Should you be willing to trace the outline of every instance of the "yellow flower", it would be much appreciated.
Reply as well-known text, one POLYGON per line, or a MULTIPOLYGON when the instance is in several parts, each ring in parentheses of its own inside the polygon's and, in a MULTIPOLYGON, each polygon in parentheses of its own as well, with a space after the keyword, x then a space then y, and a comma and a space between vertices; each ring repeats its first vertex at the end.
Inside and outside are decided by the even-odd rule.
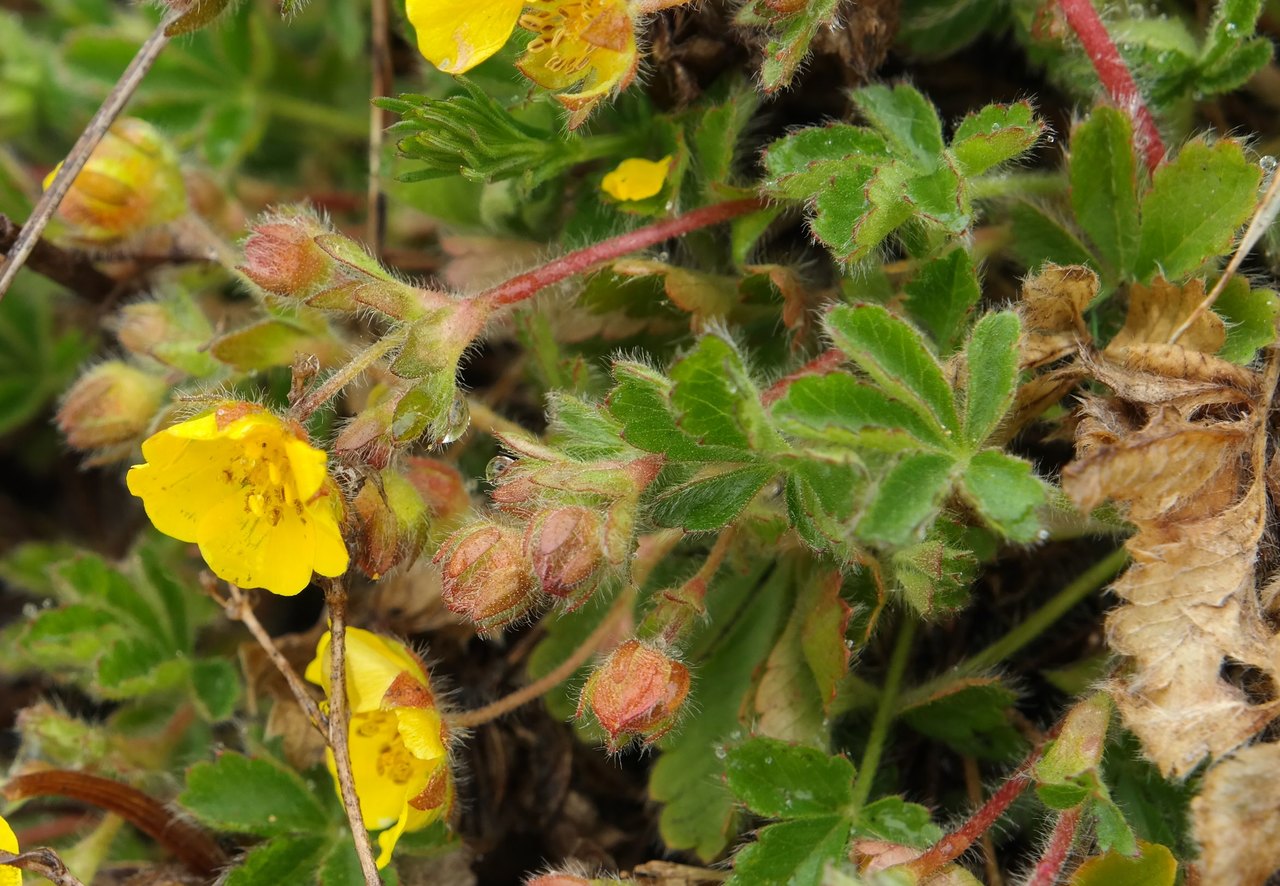
POLYGON ((183 541, 197 543, 208 566, 218 577, 246 588, 260 587, 281 595, 295 595, 310 583, 313 572, 336 577, 348 569, 348 553, 339 529, 340 497, 327 472, 327 454, 307 443, 302 430, 253 404, 229 401, 210 413, 156 433, 141 445, 146 464, 133 466, 126 477, 130 493, 141 498, 149 518, 159 531, 183 541))
POLYGON ((656 162, 641 158, 630 158, 623 161, 602 179, 601 188, 610 196, 619 201, 630 201, 646 199, 659 193, 664 186, 673 156, 667 155, 656 162))
POLYGON ((564 93, 555 97, 570 111, 570 129, 582 124, 597 103, 632 81, 638 64, 634 19, 626 0, 407 0, 406 12, 417 33, 420 52, 441 70, 455 75, 466 72, 494 54, 506 43, 517 24, 535 34, 517 65, 529 79, 547 89, 564 93))
MULTIPOLYGON (((387 865, 401 833, 425 827, 449 813, 455 793, 446 751, 446 730, 434 701, 426 671, 419 659, 405 645, 357 628, 346 629, 346 685, 351 715, 349 740, 354 782, 365 827, 379 833, 379 868, 387 865)), ((331 692, 330 633, 326 632, 318 643, 315 659, 307 666, 306 679, 323 687, 327 697, 331 692)), ((336 770, 331 750, 326 757, 336 782, 336 770)))
MULTIPOLYGON (((20 851, 17 838, 10 826, 4 818, 0 816, 0 850, 17 855, 20 851)), ((21 886, 22 877, 20 869, 3 864, 0 868, 0 886, 21 886)))

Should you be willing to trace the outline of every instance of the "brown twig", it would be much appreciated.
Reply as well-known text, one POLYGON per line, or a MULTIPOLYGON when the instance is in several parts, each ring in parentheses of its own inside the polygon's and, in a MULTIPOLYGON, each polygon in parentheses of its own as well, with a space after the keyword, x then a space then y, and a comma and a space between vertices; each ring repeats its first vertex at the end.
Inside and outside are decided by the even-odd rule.
POLYGON ((492 703, 479 708, 450 715, 447 719, 448 726, 452 729, 474 728, 499 718, 521 706, 540 697, 567 679, 596 653, 602 644, 616 628, 619 621, 630 612, 635 599, 635 586, 631 585, 622 591, 613 602, 609 611, 602 621, 573 653, 554 669, 532 683, 492 703))
MULTIPOLYGON (((382 159, 387 113, 371 101, 368 155, 367 228, 366 240, 375 256, 381 256, 384 247, 386 220, 386 198, 381 186, 382 159)), ((372 81, 371 85, 372 99, 389 95, 393 88, 393 72, 389 39, 388 0, 371 0, 372 81)))
POLYGON ((50 796, 67 797, 115 813, 166 848, 192 872, 202 876, 212 876, 231 861, 210 833, 186 817, 175 812, 156 799, 128 785, 106 778, 82 772, 50 769, 28 773, 11 778, 4 786, 3 794, 11 800, 50 796))
MULTIPOLYGON (((86 255, 60 248, 40 238, 36 238, 26 264, 31 270, 64 287, 89 301, 97 303, 110 301, 121 286, 117 281, 98 270, 86 255)), ((20 237, 23 228, 0 212, 0 252, 7 253, 20 237)))
POLYGON ((250 600, 238 586, 228 583, 230 598, 225 600, 209 589, 210 594, 221 604, 227 617, 243 623, 266 653, 268 657, 286 681, 293 694, 315 728, 327 739, 329 732, 329 720, 320 709, 305 683, 280 651, 269 634, 257 619, 250 600))
POLYGON ((339 789, 352 833, 357 854, 367 886, 380 886, 381 879, 377 869, 368 832, 365 827, 353 776, 349 743, 349 719, 346 681, 345 642, 347 593, 341 578, 325 581, 325 595, 330 621, 330 678, 328 740, 333 756, 339 789))
POLYGON ((80 880, 68 871, 65 864, 52 848, 39 848, 16 855, 0 851, 0 865, 10 866, 33 873, 44 878, 57 886, 86 886, 80 880))
POLYGON ((18 272, 26 262, 39 241, 44 230, 92 153, 123 109, 169 40, 166 30, 182 13, 171 10, 157 26, 155 30, 139 48, 133 59, 77 140, 48 187, 38 201, 0 269, 0 299, 7 292, 18 272))

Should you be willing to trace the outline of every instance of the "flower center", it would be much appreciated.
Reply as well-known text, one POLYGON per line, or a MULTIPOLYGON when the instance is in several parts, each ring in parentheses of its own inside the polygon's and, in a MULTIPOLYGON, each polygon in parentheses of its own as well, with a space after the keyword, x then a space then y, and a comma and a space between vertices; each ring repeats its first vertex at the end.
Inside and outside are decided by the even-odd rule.
POLYGON ((224 481, 242 491, 245 511, 255 517, 265 519, 273 526, 277 526, 291 507, 305 523, 304 510, 298 496, 286 453, 280 445, 263 437, 251 437, 244 441, 242 452, 235 457, 223 473, 224 481))
POLYGON ((378 776, 389 780, 397 785, 402 786, 419 777, 426 767, 424 761, 420 760, 407 749, 398 728, 398 721, 394 713, 380 711, 354 715, 352 719, 352 729, 360 738, 369 739, 376 756, 375 770, 378 776))
MULTIPOLYGON (((581 73, 592 63, 592 59, 598 48, 623 49, 612 45, 618 39, 612 33, 617 27, 614 4, 607 0, 570 0, 562 3, 543 3, 524 12, 519 20, 520 26, 538 35, 528 44, 527 51, 531 56, 546 51, 550 53, 542 64, 548 71, 565 75, 581 73)), ((627 19, 624 26, 629 27, 630 23, 627 19)))

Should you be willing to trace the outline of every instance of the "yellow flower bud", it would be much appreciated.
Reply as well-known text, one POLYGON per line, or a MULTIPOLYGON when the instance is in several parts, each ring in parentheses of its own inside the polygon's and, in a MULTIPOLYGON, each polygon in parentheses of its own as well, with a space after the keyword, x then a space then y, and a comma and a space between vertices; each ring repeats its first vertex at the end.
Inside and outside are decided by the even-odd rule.
POLYGON ((630 158, 623 161, 602 179, 601 188, 608 195, 619 201, 632 201, 646 199, 654 196, 661 192, 670 168, 672 156, 668 155, 659 160, 652 161, 641 158, 630 158))
MULTIPOLYGON (((188 212, 187 195, 177 156, 165 138, 150 124, 134 118, 123 118, 115 123, 92 153, 59 207, 58 215, 69 227, 74 239, 93 244, 108 244, 128 238, 144 230, 176 220, 188 212)), ((45 188, 49 186, 57 172, 57 167, 45 180, 45 188)))

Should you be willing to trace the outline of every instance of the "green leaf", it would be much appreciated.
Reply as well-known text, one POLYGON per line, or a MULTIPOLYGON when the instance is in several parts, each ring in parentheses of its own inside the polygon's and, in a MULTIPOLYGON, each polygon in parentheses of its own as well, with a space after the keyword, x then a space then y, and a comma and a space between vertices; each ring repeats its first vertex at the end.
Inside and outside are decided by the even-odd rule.
POLYGON ((1201 50, 1200 66, 1211 70, 1245 41, 1253 38, 1256 32, 1258 19, 1263 9, 1263 0, 1220 0, 1217 4, 1201 50))
POLYGON ((894 552, 891 559, 894 579, 909 604, 925 618, 935 618, 963 607, 969 600, 969 590, 977 571, 978 559, 964 542, 965 532, 949 520, 941 519, 934 524, 924 541, 894 552))
POLYGON ((318 835, 304 835, 295 837, 287 836, 278 837, 254 847, 245 855, 241 863, 231 871, 223 882, 225 886, 262 886, 269 883, 306 883, 311 881, 322 851, 328 843, 326 837, 318 835))
POLYGON ((185 659, 171 657, 171 652, 144 638, 129 636, 115 643, 98 660, 95 680, 97 689, 103 697, 113 699, 133 698, 167 690, 186 682, 191 663, 185 659))
POLYGON ((716 335, 707 335, 700 339, 694 349, 674 366, 670 374, 674 384, 670 399, 676 410, 678 425, 701 446, 718 446, 765 451, 778 448, 778 439, 760 402, 760 393, 747 372, 741 356, 731 343, 716 335))
POLYGON ((1136 158, 1134 154, 1132 129, 1128 116, 1118 109, 1102 106, 1095 109, 1088 118, 1074 127, 1071 137, 1070 196, 1075 217, 1103 259, 1114 272, 1123 273, 1134 266, 1139 244, 1139 225, 1136 158))
POLYGON ((822 26, 831 24, 839 5, 838 0, 816 0, 802 4, 792 14, 780 14, 769 0, 754 0, 740 8, 735 21, 742 26, 766 26, 770 35, 764 49, 760 72, 760 83, 766 93, 772 93, 788 85, 809 51, 811 42, 822 26))
POLYGON ((996 429, 1013 403, 1018 379, 1019 341, 1021 330, 1018 316, 1011 311, 985 314, 975 325, 966 348, 965 389, 965 437, 970 447, 975 449, 981 446, 996 429))
POLYGON ((71 605, 55 609, 41 611, 20 636, 19 642, 36 664, 50 671, 66 667, 86 667, 96 660, 104 650, 125 636, 126 632, 118 623, 117 616, 107 610, 81 605, 71 605))
POLYGON ((858 536, 869 541, 902 546, 918 537, 937 514, 951 487, 955 461, 950 455, 918 453, 903 457, 881 481, 869 506, 857 525, 858 536))
POLYGON ((733 162, 744 131, 761 102, 757 92, 745 84, 738 82, 723 101, 703 113, 694 126, 691 140, 699 171, 704 181, 712 185, 729 183, 733 172, 733 162))
POLYGON ((1226 322, 1228 338, 1218 353, 1222 358, 1241 364, 1250 364, 1259 349, 1272 343, 1276 338, 1276 322, 1280 314, 1280 297, 1272 289, 1251 290, 1248 279, 1242 276, 1233 276, 1214 304, 1214 309, 1226 322))
POLYGON ((1274 55, 1274 46, 1267 37, 1257 37, 1241 44, 1228 52, 1216 63, 1201 67, 1197 74, 1196 86, 1203 93, 1222 93, 1232 91, 1242 86, 1258 72, 1270 63, 1274 55))
POLYGON ((925 264, 915 278, 905 287, 907 308, 911 315, 930 335, 942 355, 949 355, 958 345, 967 327, 968 316, 981 298, 981 292, 975 268, 967 249, 957 248, 925 264))
POLYGON ((739 461, 744 453, 733 447, 703 446, 680 429, 672 412, 670 398, 673 385, 671 381, 649 367, 637 363, 617 362, 612 369, 616 383, 607 400, 608 411, 622 425, 622 438, 643 451, 661 453, 676 461, 739 461))
POLYGON ((651 516, 661 526, 682 528, 688 531, 705 531, 718 529, 735 519, 765 485, 778 474, 778 469, 770 465, 749 465, 705 476, 701 475, 690 481, 664 491, 655 499, 651 516))
MULTIPOLYGON (((802 629, 805 612, 804 604, 798 599, 776 643, 758 672, 754 688, 747 703, 753 730, 757 735, 787 742, 826 747, 830 740, 830 721, 824 716, 824 703, 830 699, 818 686, 806 657, 802 629)), ((834 639, 836 649, 844 650, 844 638, 843 633, 834 639)), ((816 646, 828 647, 832 637, 820 638, 816 646)))
POLYGON ((600 405, 554 390, 548 396, 549 429, 547 441, 575 459, 588 461, 635 455, 635 451, 621 440, 622 426, 600 405))
POLYGON ((855 90, 851 96, 860 113, 886 140, 895 155, 913 160, 918 171, 930 171, 936 167, 945 148, 940 121, 933 105, 921 92, 906 84, 890 87, 877 84, 855 90))
POLYGON ((736 886, 821 886, 826 866, 846 858, 851 824, 848 818, 839 814, 769 825, 760 831, 756 841, 743 847, 734 858, 734 874, 729 883, 736 886))
POLYGON ((738 718, 744 698, 752 683, 753 674, 772 648, 790 602, 791 570, 773 569, 765 581, 760 571, 716 581, 707 595, 708 621, 691 645, 697 676, 685 706, 697 712, 661 743, 663 751, 650 773, 650 794, 654 800, 665 804, 658 825, 664 844, 671 849, 693 849, 706 862, 718 856, 736 832, 736 812, 732 793, 722 779, 724 763, 715 750, 743 727, 738 718))
POLYGON ((823 188, 840 171, 859 166, 872 167, 891 160, 885 139, 870 129, 843 124, 829 124, 825 126, 801 129, 772 143, 763 155, 766 176, 764 189, 774 196, 793 199, 806 199, 823 188))
POLYGON ((952 138, 951 147, 963 175, 974 176, 1014 159, 1034 147, 1043 133, 1044 125, 1036 116, 1029 102, 1023 101, 1008 105, 991 104, 965 117, 957 128, 952 138))
POLYGON ((1088 812, 1093 817, 1098 847, 1104 851, 1115 851, 1127 856, 1132 856, 1137 850, 1137 841, 1132 829, 1119 808, 1106 794, 1105 786, 1099 784, 1100 791, 1089 801, 1088 812))
POLYGON ((1012 251, 1025 267, 1035 273, 1047 262, 1064 266, 1075 265, 1086 265, 1097 268, 1097 261, 1085 246, 1063 221, 1049 214, 1045 209, 1024 201, 1016 201, 1010 209, 1011 231, 1013 236, 1012 251))
POLYGON ((1075 782, 1054 783, 1037 785, 1036 792, 1038 797, 1044 805, 1055 810, 1066 810, 1075 808, 1088 799, 1093 794, 1090 786, 1075 782))
POLYGON ((21 276, 0 304, 0 436, 27 423, 69 384, 79 364, 89 356, 89 344, 71 324, 62 329, 54 321, 61 299, 60 290, 40 277, 28 273, 21 276))
POLYGON ((912 215, 913 208, 905 193, 915 174, 902 162, 893 160, 876 167, 851 168, 840 172, 816 192, 813 199, 813 215, 810 221, 811 230, 841 261, 854 262, 865 258, 912 215))
POLYGON ((1015 541, 1032 541, 1039 530, 1038 508, 1045 502, 1045 487, 1027 462, 994 450, 988 450, 975 455, 964 470, 961 480, 961 487, 966 497, 990 526, 1015 541))
POLYGON ((1172 852, 1166 846, 1139 841, 1137 845, 1139 854, 1135 858, 1113 851, 1088 859, 1077 869, 1070 882, 1070 886, 1174 886, 1177 879, 1178 862, 1172 852))
POLYGON ((933 845, 945 835, 943 829, 933 822, 928 808, 919 804, 907 802, 896 796, 888 796, 866 806, 860 811, 855 828, 855 834, 897 844, 923 849, 933 845))
POLYGON ((178 801, 199 820, 218 829, 264 837, 296 833, 305 835, 327 830, 329 817, 315 796, 317 790, 331 790, 329 785, 309 785, 296 773, 271 760, 224 751, 214 762, 199 762, 188 770, 185 788, 178 801))
POLYGON ((754 738, 729 750, 726 765, 728 784, 735 794, 752 811, 764 817, 795 819, 829 815, 840 812, 853 801, 852 784, 856 769, 845 757, 830 755, 813 747, 799 746, 771 738, 754 738))
POLYGON ((1261 171, 1257 165, 1249 162, 1238 143, 1226 139, 1213 145, 1197 140, 1185 145, 1174 160, 1160 167, 1155 173, 1152 187, 1143 200, 1140 242, 1132 273, 1138 280, 1147 281, 1159 273, 1172 282, 1186 277, 1209 259, 1224 254, 1229 250, 1236 231, 1250 216, 1256 203, 1261 171))
POLYGON ((896 40, 914 54, 927 57, 937 57, 950 54, 970 43, 991 26, 993 21, 1007 13, 1006 3, 1001 0, 904 0, 900 16, 901 22, 896 40))
POLYGON ((884 429, 898 432, 898 437, 908 437, 887 448, 949 448, 949 442, 935 424, 923 419, 903 402, 891 399, 879 389, 858 381, 847 373, 834 372, 820 376, 806 376, 795 380, 773 406, 773 415, 781 429, 793 436, 812 442, 854 447, 871 444, 883 435, 868 435, 868 429, 884 429))
MULTIPOLYGON (((349 831, 344 831, 335 839, 330 841, 330 849, 322 862, 316 878, 316 886, 365 886, 366 881, 349 831)), ((386 886, 395 886, 399 881, 395 866, 389 866, 379 871, 381 882, 386 886)))
POLYGON ((785 492, 789 521, 804 541, 815 549, 824 550, 841 542, 848 532, 845 524, 854 512, 864 479, 864 470, 847 459, 789 458, 784 461, 788 469, 785 492))
POLYGON ((925 344, 919 332, 881 306, 869 304, 838 306, 827 314, 826 326, 836 346, 886 392, 905 403, 946 437, 950 431, 959 431, 959 424, 953 394, 940 366, 925 344))
POLYGON ((824 714, 829 714, 841 681, 849 670, 850 651, 845 638, 852 611, 851 606, 842 598, 840 575, 835 572, 829 572, 810 580, 803 580, 798 593, 797 605, 802 653, 818 692, 824 714))
POLYGON ((907 183, 906 196, 910 210, 913 214, 951 234, 961 234, 968 228, 972 220, 966 184, 959 171, 949 158, 945 159, 934 171, 911 178, 907 183))
POLYGON ((240 694, 241 679, 238 669, 230 662, 220 659, 200 659, 192 664, 190 674, 191 684, 198 710, 205 719, 214 722, 226 720, 233 714, 240 694))
POLYGON ((328 338, 323 331, 292 319, 277 317, 269 317, 248 326, 217 338, 210 346, 209 351, 219 361, 240 371, 249 372, 291 365, 299 354, 311 354, 328 346, 328 338))
POLYGON ((926 697, 918 700, 908 699, 902 713, 903 719, 912 728, 951 747, 960 753, 993 760, 1008 759, 1020 753, 1025 747, 1025 741, 1009 722, 1007 712, 1016 700, 1016 695, 995 678, 969 678, 955 680, 926 697))

